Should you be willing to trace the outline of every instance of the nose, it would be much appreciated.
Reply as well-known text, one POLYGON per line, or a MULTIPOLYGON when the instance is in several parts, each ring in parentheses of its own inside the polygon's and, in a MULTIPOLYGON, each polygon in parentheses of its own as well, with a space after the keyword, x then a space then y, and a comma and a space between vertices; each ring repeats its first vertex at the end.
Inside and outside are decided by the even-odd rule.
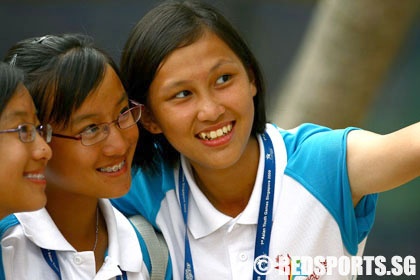
POLYGON ((120 129, 116 124, 111 124, 110 127, 109 134, 105 140, 103 151, 105 155, 110 156, 120 155, 125 155, 130 146, 137 142, 138 134, 138 129, 136 125, 125 129, 120 129))
POLYGON ((225 111, 225 107, 218 102, 215 97, 208 94, 205 94, 207 95, 201 97, 198 106, 198 112, 197 116, 198 120, 203 121, 216 121, 225 111))
POLYGON ((33 155, 35 159, 39 160, 43 160, 47 161, 51 159, 52 155, 52 151, 50 147, 41 136, 37 134, 34 141, 35 143, 36 148, 34 150, 33 155))

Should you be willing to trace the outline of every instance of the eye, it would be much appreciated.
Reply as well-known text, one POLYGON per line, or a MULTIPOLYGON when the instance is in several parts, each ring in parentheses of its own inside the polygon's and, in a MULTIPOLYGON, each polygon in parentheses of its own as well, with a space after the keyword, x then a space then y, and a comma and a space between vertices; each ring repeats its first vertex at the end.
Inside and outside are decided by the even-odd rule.
POLYGON ((130 108, 128 106, 124 107, 120 112, 119 115, 118 120, 125 120, 130 116, 127 112, 130 108))
POLYGON ((184 98, 192 94, 191 93, 191 92, 187 90, 183 90, 185 91, 182 91, 176 94, 175 97, 176 98, 184 98))
POLYGON ((125 107, 121 109, 120 114, 120 115, 124 113, 131 108, 128 107, 130 106, 125 106, 125 107))
POLYGON ((84 129, 80 134, 81 134, 85 137, 93 137, 97 135, 100 131, 101 130, 100 126, 92 124, 84 129))
POLYGON ((221 85, 219 84, 223 84, 230 80, 232 75, 228 74, 225 74, 221 76, 216 80, 216 84, 221 85))

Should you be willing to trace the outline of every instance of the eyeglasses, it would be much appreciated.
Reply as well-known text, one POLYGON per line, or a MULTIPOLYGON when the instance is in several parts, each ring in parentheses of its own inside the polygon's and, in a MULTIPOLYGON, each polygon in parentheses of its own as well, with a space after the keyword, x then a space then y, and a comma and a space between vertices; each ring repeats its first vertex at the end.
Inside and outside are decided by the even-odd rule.
POLYGON ((126 110, 119 115, 117 119, 111 122, 107 123, 103 123, 91 126, 87 128, 82 132, 75 136, 71 136, 55 133, 51 134, 56 137, 69 139, 76 140, 81 140, 82 145, 88 146, 93 145, 107 138, 110 132, 110 125, 114 123, 121 129, 126 129, 131 127, 137 123, 140 120, 142 111, 144 105, 136 102, 130 99, 131 108, 126 110))
POLYGON ((25 124, 20 124, 17 128, 13 129, 9 129, 0 131, 0 133, 9 133, 18 132, 19 136, 19 139, 24 143, 29 143, 34 141, 37 133, 48 143, 51 141, 52 131, 52 127, 48 124, 44 126, 42 125, 35 126, 34 124, 24 123, 25 124))

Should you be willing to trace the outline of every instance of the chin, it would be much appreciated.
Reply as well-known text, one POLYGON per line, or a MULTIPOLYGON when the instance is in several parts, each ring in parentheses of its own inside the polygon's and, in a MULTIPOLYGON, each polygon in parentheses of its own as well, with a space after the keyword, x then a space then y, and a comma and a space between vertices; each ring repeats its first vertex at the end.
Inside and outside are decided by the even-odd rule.
POLYGON ((129 183, 122 184, 115 188, 114 187, 111 196, 108 197, 110 198, 117 198, 123 196, 129 192, 131 186, 131 182, 129 183))
POLYGON ((14 211, 15 212, 24 212, 35 211, 45 207, 47 201, 46 196, 40 197, 32 196, 30 202, 30 204, 28 204, 28 201, 23 202, 24 204, 19 208, 14 211))

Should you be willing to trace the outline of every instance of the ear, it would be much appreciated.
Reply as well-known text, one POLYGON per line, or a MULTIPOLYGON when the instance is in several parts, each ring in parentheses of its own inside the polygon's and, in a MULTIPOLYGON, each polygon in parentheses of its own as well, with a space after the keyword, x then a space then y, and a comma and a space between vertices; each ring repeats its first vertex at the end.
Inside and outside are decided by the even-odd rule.
POLYGON ((257 88, 254 81, 251 81, 250 84, 250 89, 252 97, 255 97, 257 94, 257 88))
POLYGON ((250 85, 250 91, 252 96, 255 97, 257 93, 257 88, 256 86, 254 72, 253 73, 252 69, 248 69, 248 74, 250 85))
POLYGON ((161 130, 159 125, 156 122, 151 111, 146 107, 144 107, 140 121, 143 127, 151 133, 153 134, 157 134, 162 133, 162 130, 161 130))

